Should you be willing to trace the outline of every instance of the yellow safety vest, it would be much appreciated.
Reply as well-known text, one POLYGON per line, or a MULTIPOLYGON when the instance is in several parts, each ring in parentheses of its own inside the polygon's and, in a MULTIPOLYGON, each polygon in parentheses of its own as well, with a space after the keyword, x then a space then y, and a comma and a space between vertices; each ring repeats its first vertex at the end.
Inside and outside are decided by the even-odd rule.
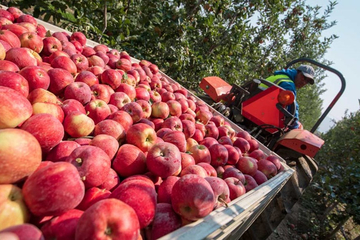
MULTIPOLYGON (((275 84, 278 85, 283 82, 293 82, 289 77, 289 76, 282 74, 278 74, 280 75, 273 75, 267 78, 266 80, 275 84)), ((264 84, 260 84, 259 87, 263 89, 265 89, 269 87, 264 84)))

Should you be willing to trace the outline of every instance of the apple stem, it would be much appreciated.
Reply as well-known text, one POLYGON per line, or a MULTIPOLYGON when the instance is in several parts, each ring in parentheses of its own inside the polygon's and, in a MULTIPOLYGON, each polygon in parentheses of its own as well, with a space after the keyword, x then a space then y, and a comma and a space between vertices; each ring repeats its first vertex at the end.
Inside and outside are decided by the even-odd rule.
POLYGON ((217 199, 220 200, 218 201, 224 204, 227 209, 228 207, 228 206, 227 202, 222 198, 217 199))
POLYGON ((82 163, 83 162, 81 158, 76 158, 75 160, 80 166, 82 163))
POLYGON ((109 227, 107 227, 104 233, 105 235, 110 236, 112 232, 111 228, 109 227))

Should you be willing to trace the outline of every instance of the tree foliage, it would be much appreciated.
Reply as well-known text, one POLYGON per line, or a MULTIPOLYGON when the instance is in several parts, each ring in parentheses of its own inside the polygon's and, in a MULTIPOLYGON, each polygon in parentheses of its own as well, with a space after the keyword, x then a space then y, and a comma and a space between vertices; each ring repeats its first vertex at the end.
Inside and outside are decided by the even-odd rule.
POLYGON ((319 171, 316 176, 312 190, 305 194, 305 199, 316 214, 316 217, 312 219, 316 224, 312 226, 318 226, 319 236, 325 236, 341 222, 351 217, 356 224, 360 224, 360 148, 360 111, 353 113, 346 113, 342 120, 338 121, 335 126, 322 136, 326 143, 317 155, 317 159, 320 165, 319 171), (331 211, 325 211, 332 206, 337 206, 331 211), (315 197, 318 201, 313 201, 315 197))
MULTIPOLYGON (((231 84, 235 83, 240 84, 246 80, 257 78, 266 78, 276 70, 285 67, 287 62, 300 57, 307 57, 326 64, 331 63, 323 58, 326 51, 337 36, 321 37, 323 31, 332 27, 336 23, 327 21, 337 2, 329 2, 329 6, 325 9, 307 4, 305 0, 225 0, 221 1, 215 0, 206 1, 172 0, 145 1, 141 0, 107 0, 103 1, 95 0, 14 0, 4 3, 10 5, 17 5, 23 10, 30 10, 34 16, 54 23, 70 31, 82 31, 91 39, 118 49, 124 50, 137 59, 145 59, 157 64, 162 71, 189 89, 198 90, 198 84, 203 77, 211 75, 219 76, 231 84)), ((321 114, 322 102, 320 96, 323 91, 321 82, 322 74, 319 70, 319 76, 316 84, 299 93, 298 100, 300 104, 300 118, 305 128, 310 129, 321 114)))

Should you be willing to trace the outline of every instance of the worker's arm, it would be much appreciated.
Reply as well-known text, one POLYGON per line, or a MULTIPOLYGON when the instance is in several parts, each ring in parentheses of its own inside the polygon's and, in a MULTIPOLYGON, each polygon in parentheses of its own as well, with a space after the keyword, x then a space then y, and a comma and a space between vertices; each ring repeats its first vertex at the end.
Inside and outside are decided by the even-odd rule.
MULTIPOLYGON (((296 119, 294 123, 290 126, 288 128, 295 129, 299 128, 299 121, 298 123, 299 115, 299 106, 296 100, 296 88, 294 83, 292 82, 282 82, 278 85, 281 87, 286 90, 289 90, 293 92, 295 97, 295 112, 294 116, 296 119)), ((290 107, 289 105, 288 108, 290 107)))

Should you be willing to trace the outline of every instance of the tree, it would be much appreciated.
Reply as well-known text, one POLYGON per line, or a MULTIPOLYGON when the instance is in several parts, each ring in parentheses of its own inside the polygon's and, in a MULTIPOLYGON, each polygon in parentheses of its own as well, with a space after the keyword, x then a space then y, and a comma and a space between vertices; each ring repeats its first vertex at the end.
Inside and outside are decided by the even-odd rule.
MULTIPOLYGON (((327 38, 321 38, 322 31, 330 28, 336 23, 327 21, 337 1, 330 2, 328 7, 320 14, 321 7, 308 5, 305 0, 226 0, 222 1, 214 0, 207 1, 171 0, 146 1, 140 0, 128 1, 117 1, 113 0, 99 1, 68 0, 64 1, 52 0, 14 0, 7 3, 19 6, 24 10, 33 9, 33 15, 55 23, 71 31, 83 31, 90 38, 115 48, 124 50, 137 59, 146 59, 159 65, 161 70, 187 88, 198 92, 198 84, 203 77, 211 75, 219 76, 231 84, 235 83, 240 84, 246 80, 257 78, 265 78, 278 69, 285 67, 286 63, 300 57, 308 57, 323 63, 331 63, 323 58, 326 51, 337 36, 333 35, 327 38)), ((320 70, 317 84, 299 92, 298 101, 300 105, 300 115, 303 126, 308 129, 312 127, 321 113, 322 101, 319 97, 323 91, 321 82, 323 74, 320 70)))
POLYGON ((315 215, 312 219, 313 226, 319 226, 317 234, 322 238, 329 238, 333 236, 340 227, 351 217, 356 224, 360 224, 360 186, 359 182, 360 178, 360 111, 353 113, 346 113, 342 120, 339 121, 326 133, 321 137, 325 140, 325 144, 316 157, 320 165, 314 184, 309 192, 304 195, 305 200, 314 211, 315 215), (316 203, 313 198, 317 199, 316 203))

